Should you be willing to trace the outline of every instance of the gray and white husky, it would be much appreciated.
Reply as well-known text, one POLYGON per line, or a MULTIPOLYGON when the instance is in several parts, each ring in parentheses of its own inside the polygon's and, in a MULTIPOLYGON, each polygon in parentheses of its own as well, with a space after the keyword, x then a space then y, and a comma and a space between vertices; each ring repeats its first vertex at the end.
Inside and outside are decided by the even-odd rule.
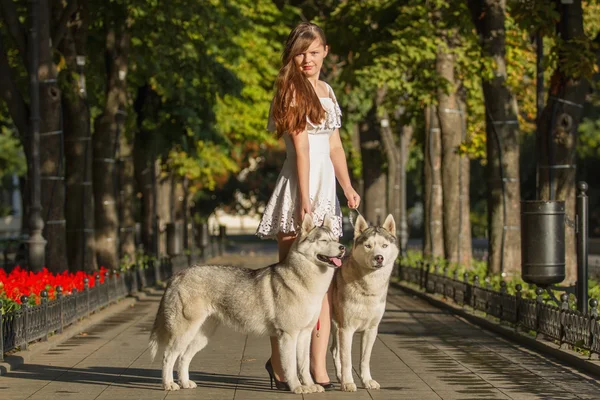
POLYGON ((337 377, 343 391, 357 391, 353 378, 351 354, 353 336, 355 332, 362 332, 360 374, 364 386, 368 389, 379 389, 381 385, 371 378, 370 361, 372 349, 377 336, 378 327, 385 310, 389 282, 395 261, 399 253, 399 248, 397 244, 395 221, 390 213, 381 227, 370 227, 363 217, 359 216, 355 224, 354 242, 351 254, 344 262, 342 268, 336 271, 332 285, 332 344, 331 348, 337 377))
POLYGON ((299 235, 292 245, 288 256, 283 262, 255 270, 238 267, 210 265, 190 267, 172 277, 162 298, 150 337, 150 347, 153 360, 159 350, 164 351, 162 363, 162 383, 165 390, 177 390, 181 388, 195 388, 196 384, 189 380, 189 365, 194 355, 204 347, 220 322, 244 334, 276 336, 279 344, 284 375, 292 392, 297 393, 323 392, 323 387, 314 383, 309 370, 309 358, 311 331, 317 322, 323 299, 330 285, 336 267, 341 267, 345 250, 332 230, 332 220, 327 216, 322 226, 315 226, 312 217, 308 214, 303 221, 299 235), (173 368, 177 360, 179 384, 173 381, 173 368))

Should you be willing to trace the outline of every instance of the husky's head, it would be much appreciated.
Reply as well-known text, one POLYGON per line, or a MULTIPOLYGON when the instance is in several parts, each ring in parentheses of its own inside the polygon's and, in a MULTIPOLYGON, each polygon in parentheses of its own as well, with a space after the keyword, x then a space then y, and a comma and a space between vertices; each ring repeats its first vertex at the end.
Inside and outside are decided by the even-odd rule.
POLYGON ((297 251, 312 261, 320 267, 329 267, 336 268, 342 265, 342 258, 345 253, 345 247, 339 243, 338 238, 332 231, 332 226, 333 222, 329 216, 325 216, 322 226, 316 226, 311 215, 306 214, 303 220, 300 234, 297 240, 297 251))
POLYGON ((392 265, 399 253, 399 248, 397 242, 395 221, 391 214, 386 217, 384 224, 380 226, 369 227, 367 221, 360 215, 355 222, 354 244, 352 252, 352 258, 356 260, 358 264, 367 268, 378 269, 384 266, 392 265))

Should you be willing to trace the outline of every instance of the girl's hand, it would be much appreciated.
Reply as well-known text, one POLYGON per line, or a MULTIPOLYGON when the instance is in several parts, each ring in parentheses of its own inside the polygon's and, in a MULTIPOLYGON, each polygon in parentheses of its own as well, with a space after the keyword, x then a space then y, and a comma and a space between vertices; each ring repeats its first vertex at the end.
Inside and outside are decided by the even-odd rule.
POLYGON ((306 214, 310 214, 312 217, 312 212, 310 202, 302 202, 302 204, 300 210, 300 222, 302 223, 306 214))
POLYGON ((351 187, 347 188, 349 189, 344 190, 344 194, 348 201, 348 207, 352 209, 356 209, 359 207, 360 203, 360 197, 356 191, 351 187))

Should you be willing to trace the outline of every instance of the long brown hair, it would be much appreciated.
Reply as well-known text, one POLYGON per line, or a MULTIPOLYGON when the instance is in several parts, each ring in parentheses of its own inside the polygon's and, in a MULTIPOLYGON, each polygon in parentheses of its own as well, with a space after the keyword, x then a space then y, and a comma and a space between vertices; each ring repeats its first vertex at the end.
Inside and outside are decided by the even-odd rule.
POLYGON ((272 115, 276 124, 277 138, 281 137, 285 132, 297 133, 306 129, 307 117, 314 122, 320 122, 325 116, 325 112, 315 91, 309 81, 295 64, 294 57, 306 51, 316 38, 320 40, 325 48, 326 40, 323 30, 314 23, 304 22, 296 26, 289 35, 282 56, 282 65, 276 81, 276 92, 272 107, 272 115))

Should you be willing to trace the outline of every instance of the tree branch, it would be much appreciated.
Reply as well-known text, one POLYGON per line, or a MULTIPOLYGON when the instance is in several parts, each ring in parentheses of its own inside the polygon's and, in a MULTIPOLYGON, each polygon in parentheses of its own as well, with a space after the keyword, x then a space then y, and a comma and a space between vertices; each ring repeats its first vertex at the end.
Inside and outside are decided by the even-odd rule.
POLYGON ((58 23, 54 27, 52 35, 52 43, 54 48, 58 48, 59 45, 65 34, 67 30, 67 25, 72 16, 76 12, 78 5, 77 0, 69 0, 60 17, 58 23))
POLYGON ((0 35, 0 74, 3 78, 0 81, 0 96, 5 102, 13 121, 19 132, 22 143, 25 143, 25 139, 28 132, 28 125, 27 121, 28 115, 28 108, 15 82, 13 74, 8 61, 6 50, 2 41, 2 37, 0 35))
POLYGON ((28 64, 27 47, 27 41, 25 29, 19 20, 19 17, 15 6, 13 0, 0 0, 0 6, 3 19, 10 33, 16 44, 25 66, 27 68, 28 64))

